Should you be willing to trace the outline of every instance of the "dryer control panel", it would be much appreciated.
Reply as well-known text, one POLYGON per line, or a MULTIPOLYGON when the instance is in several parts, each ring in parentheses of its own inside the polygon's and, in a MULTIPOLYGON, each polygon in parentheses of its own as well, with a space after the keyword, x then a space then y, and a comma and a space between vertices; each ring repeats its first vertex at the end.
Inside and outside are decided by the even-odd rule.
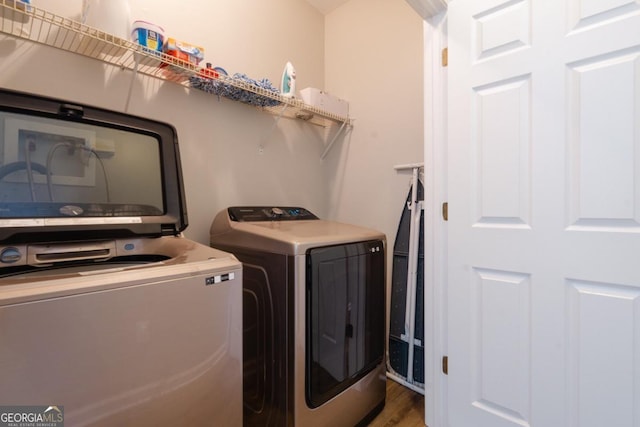
POLYGON ((298 207, 250 206, 244 206, 240 207, 229 207, 228 212, 230 219, 237 222, 274 221, 309 220, 318 220, 319 218, 305 208, 298 207))

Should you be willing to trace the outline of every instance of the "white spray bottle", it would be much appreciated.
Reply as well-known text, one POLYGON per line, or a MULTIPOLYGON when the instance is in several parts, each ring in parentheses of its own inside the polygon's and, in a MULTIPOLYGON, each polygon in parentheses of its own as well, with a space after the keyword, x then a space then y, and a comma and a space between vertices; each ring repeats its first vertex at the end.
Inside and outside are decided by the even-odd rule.
POLYGON ((296 90, 296 73, 293 65, 289 62, 286 63, 282 76, 281 87, 281 96, 286 97, 294 98, 296 90))

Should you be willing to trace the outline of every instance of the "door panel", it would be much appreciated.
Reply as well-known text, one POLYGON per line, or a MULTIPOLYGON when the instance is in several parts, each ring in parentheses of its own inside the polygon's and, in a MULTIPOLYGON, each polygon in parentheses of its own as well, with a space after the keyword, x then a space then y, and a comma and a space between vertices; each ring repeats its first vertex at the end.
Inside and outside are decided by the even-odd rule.
POLYGON ((473 88, 474 98, 472 107, 471 152, 474 163, 471 167, 473 172, 472 193, 476 199, 473 217, 476 221, 474 226, 484 226, 495 227, 499 226, 529 228, 531 215, 530 172, 530 121, 531 111, 530 100, 531 80, 529 74, 473 88))
POLYGON ((495 6, 487 8, 472 16, 472 49, 475 60, 484 60, 502 54, 508 53, 520 48, 529 47, 531 39, 531 35, 529 3, 524 1, 495 2, 495 6))
POLYGON ((592 427, 610 425, 625 427, 638 426, 638 420, 634 412, 639 407, 638 394, 640 383, 637 364, 638 359, 640 331, 637 324, 637 320, 640 313, 640 290, 636 287, 576 280, 567 280, 568 326, 568 352, 567 363, 570 368, 567 379, 570 408, 569 417, 571 427, 592 427))
POLYGON ((477 408, 516 423, 527 421, 530 415, 530 349, 531 345, 530 322, 530 276, 523 274, 503 271, 474 268, 473 272, 471 318, 474 329, 471 347, 472 361, 471 396, 477 408), (505 323, 505 318, 511 319, 505 323))
POLYGON ((640 47, 588 58, 568 65, 567 70, 567 83, 568 99, 573 101, 568 104, 568 120, 571 125, 568 129, 569 161, 568 173, 569 191, 569 227, 579 230, 586 226, 594 231, 600 230, 638 228, 640 224, 640 166, 640 152, 635 144, 640 131, 639 111, 640 101, 640 91, 632 88, 640 88, 640 47))
POLYGON ((448 132, 449 228, 448 272, 449 382, 448 418, 450 426, 638 426, 640 421, 640 266, 637 260, 640 249, 640 0, 455 0, 449 6, 448 132))

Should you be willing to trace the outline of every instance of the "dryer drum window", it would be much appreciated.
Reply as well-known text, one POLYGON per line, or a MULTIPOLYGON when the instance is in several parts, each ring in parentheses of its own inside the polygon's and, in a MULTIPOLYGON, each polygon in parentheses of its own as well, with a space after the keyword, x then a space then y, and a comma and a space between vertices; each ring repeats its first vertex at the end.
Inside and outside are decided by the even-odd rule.
POLYGON ((342 245, 314 248, 307 251, 306 322, 307 327, 306 376, 306 403, 313 408, 320 406, 359 380, 381 362, 384 351, 384 300, 384 283, 385 279, 383 242, 379 241, 369 241, 342 245))

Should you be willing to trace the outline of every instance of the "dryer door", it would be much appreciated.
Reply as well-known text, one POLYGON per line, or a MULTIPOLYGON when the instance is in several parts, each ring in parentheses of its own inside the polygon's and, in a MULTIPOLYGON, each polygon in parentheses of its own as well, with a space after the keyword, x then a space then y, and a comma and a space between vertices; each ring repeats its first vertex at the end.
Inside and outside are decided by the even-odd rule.
POLYGON ((385 280, 384 265, 384 245, 380 240, 327 247, 313 248, 307 252, 306 321, 307 329, 306 394, 307 404, 311 407, 318 407, 347 388, 375 367, 382 359, 384 351, 385 312, 384 287, 385 280))

